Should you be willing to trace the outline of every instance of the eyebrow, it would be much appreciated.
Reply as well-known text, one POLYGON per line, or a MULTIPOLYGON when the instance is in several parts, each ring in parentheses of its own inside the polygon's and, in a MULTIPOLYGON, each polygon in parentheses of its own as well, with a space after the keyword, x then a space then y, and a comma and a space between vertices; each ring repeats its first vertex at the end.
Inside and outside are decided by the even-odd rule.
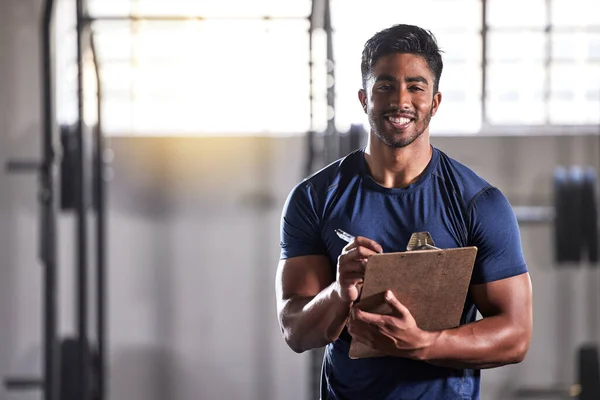
MULTIPOLYGON (((422 84, 428 85, 429 83, 425 77, 421 76, 413 76, 405 78, 405 82, 408 83, 424 83, 422 84)), ((391 75, 381 75, 376 78, 375 82, 388 81, 392 82, 396 82, 397 81, 396 77, 395 77, 391 75)))
POLYGON ((422 76, 416 76, 412 77, 408 77, 404 80, 408 83, 422 83, 426 85, 428 85, 429 84, 426 78, 422 76))

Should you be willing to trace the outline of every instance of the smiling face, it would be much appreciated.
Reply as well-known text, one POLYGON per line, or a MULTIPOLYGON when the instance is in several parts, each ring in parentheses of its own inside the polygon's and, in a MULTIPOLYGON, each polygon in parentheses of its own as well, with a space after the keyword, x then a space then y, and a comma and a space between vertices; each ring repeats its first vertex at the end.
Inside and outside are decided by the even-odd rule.
POLYGON ((401 148, 411 144, 424 133, 428 134, 430 118, 437 112, 441 99, 441 92, 434 93, 434 77, 424 58, 417 55, 405 53, 392 53, 379 58, 372 69, 365 88, 359 91, 359 99, 368 117, 371 128, 371 132, 387 146, 394 148, 401 148))

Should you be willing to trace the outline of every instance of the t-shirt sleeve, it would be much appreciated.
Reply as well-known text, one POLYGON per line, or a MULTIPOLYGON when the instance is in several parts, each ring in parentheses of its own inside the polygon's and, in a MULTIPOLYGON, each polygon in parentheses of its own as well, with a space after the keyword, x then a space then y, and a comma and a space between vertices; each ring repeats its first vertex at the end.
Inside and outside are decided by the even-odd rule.
POLYGON ((318 209, 318 200, 317 195, 309 181, 304 181, 295 187, 290 193, 283 208, 280 226, 280 248, 281 246, 280 258, 283 259, 305 255, 326 254, 326 250, 320 234, 320 221, 318 209))
POLYGON ((472 284, 480 284, 515 276, 527 272, 527 268, 522 249, 521 240, 518 224, 514 211, 505 196, 496 188, 490 187, 480 192, 472 202, 470 213, 471 244, 478 248, 472 279, 472 284))

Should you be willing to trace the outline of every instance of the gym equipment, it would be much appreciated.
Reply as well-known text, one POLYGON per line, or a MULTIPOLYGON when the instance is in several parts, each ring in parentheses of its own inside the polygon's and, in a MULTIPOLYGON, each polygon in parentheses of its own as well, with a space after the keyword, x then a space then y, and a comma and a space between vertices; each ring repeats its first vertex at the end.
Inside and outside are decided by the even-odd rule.
MULTIPOLYGON (((63 400, 77 400, 82 398, 81 390, 78 384, 81 378, 81 371, 76 368, 78 361, 81 356, 80 343, 78 338, 65 338, 56 343, 56 347, 59 351, 57 359, 60 361, 57 370, 57 375, 60 379, 56 387, 58 388, 58 399, 63 400)), ((85 397, 91 400, 100 400, 98 392, 99 384, 98 380, 99 374, 99 356, 97 350, 93 348, 88 344, 85 348, 86 356, 90 361, 86 368, 86 373, 91 377, 85 390, 85 397)), ((22 390, 37 389, 44 384, 40 379, 30 378, 15 378, 5 380, 5 385, 8 390, 22 390)))
POLYGON ((57 339, 57 288, 56 221, 56 209, 55 202, 56 184, 53 171, 56 165, 57 159, 54 147, 54 116, 52 84, 53 80, 52 55, 52 42, 51 38, 54 4, 54 0, 46 0, 43 13, 42 32, 43 125, 44 129, 42 141, 42 162, 20 161, 9 161, 7 168, 9 172, 37 172, 39 176, 40 228, 40 244, 39 255, 43 268, 43 298, 44 318, 43 323, 44 329, 43 340, 44 356, 43 375, 42 379, 9 379, 6 383, 7 389, 39 387, 43 387, 44 400, 59 400, 58 350, 56 345, 57 339))
POLYGON ((44 400, 103 400, 105 396, 106 337, 105 332, 105 226, 103 141, 101 125, 101 87, 98 80, 96 57, 93 37, 84 18, 84 0, 76 0, 77 25, 78 119, 74 126, 61 128, 61 141, 57 140, 53 87, 53 50, 52 33, 55 4, 53 0, 45 0, 42 29, 43 117, 44 128, 42 142, 42 162, 28 161, 10 161, 7 166, 8 172, 35 172, 39 173, 40 231, 40 245, 39 256, 43 265, 43 331, 43 365, 41 378, 21 377, 5 379, 5 385, 8 390, 28 390, 41 389, 44 400), (55 225, 60 201, 60 210, 74 212, 76 219, 76 258, 77 280, 76 289, 77 333, 76 337, 59 339, 57 299, 58 283, 56 245, 57 230, 55 225), (88 303, 88 214, 91 207, 96 214, 95 234, 96 258, 96 310, 97 346, 93 346, 89 338, 88 325, 89 314, 88 303), (83 49, 90 46, 95 66, 98 91, 97 116, 98 122, 92 131, 84 124, 83 109, 83 49), (63 159, 55 148, 59 141, 62 145, 63 159), (60 166, 60 189, 55 175, 60 166), (89 136, 94 138, 88 147, 89 136))
POLYGON ((599 260, 598 211, 597 207, 598 203, 596 198, 597 182, 596 174, 594 168, 587 168, 584 172, 581 192, 582 209, 585 211, 582 219, 582 232, 583 238, 582 243, 585 247, 587 258, 592 264, 597 264, 599 260))
POLYGON ((81 342, 76 338, 66 338, 61 341, 61 367, 60 371, 61 381, 61 400, 77 400, 83 397, 93 400, 99 400, 99 384, 98 377, 99 359, 97 349, 92 348, 88 343, 82 351, 81 346, 81 342), (86 364, 86 369, 85 374, 91 377, 84 388, 85 394, 80 393, 81 388, 78 384, 82 374, 80 370, 75 368, 82 355, 91 361, 86 364))
MULTIPOLYGON (((554 232, 554 250, 556 265, 561 268, 574 268, 582 266, 583 262, 592 267, 597 267, 598 261, 598 204, 596 196, 597 190, 597 176, 593 167, 572 166, 568 167, 558 166, 554 172, 554 208, 553 212, 554 232)), ((600 399, 600 352, 596 343, 589 343, 580 346, 575 357, 577 373, 577 382, 567 387, 533 388, 520 388, 511 393, 511 398, 518 399, 564 399, 595 400, 600 399)))
POLYGON ((579 386, 581 390, 579 396, 579 400, 591 400, 600 399, 600 366, 599 355, 597 346, 589 345, 580 347, 578 354, 578 368, 579 386))
POLYGON ((598 216, 597 209, 598 205, 596 197, 597 181, 595 170, 591 167, 572 166, 568 168, 558 166, 554 174, 554 205, 555 209, 554 224, 554 246, 556 263, 560 266, 577 266, 581 261, 586 261, 593 265, 598 265, 598 216))

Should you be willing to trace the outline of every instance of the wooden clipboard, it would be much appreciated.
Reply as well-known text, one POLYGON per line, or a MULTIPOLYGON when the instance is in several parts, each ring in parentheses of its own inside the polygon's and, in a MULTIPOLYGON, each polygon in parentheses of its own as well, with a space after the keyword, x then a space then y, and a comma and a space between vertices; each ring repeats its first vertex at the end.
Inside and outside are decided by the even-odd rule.
MULTIPOLYGON (((391 309, 385 302, 384 295, 386 290, 391 290, 399 301, 408 308, 422 330, 437 330, 453 328, 459 326, 469 286, 477 252, 477 246, 439 250, 431 245, 420 246, 428 249, 374 255, 370 256, 366 268, 360 301, 356 304, 358 308, 369 312, 381 314, 391 314, 391 309)), ((353 359, 371 357, 377 357, 385 355, 352 339, 348 356, 353 359)))

